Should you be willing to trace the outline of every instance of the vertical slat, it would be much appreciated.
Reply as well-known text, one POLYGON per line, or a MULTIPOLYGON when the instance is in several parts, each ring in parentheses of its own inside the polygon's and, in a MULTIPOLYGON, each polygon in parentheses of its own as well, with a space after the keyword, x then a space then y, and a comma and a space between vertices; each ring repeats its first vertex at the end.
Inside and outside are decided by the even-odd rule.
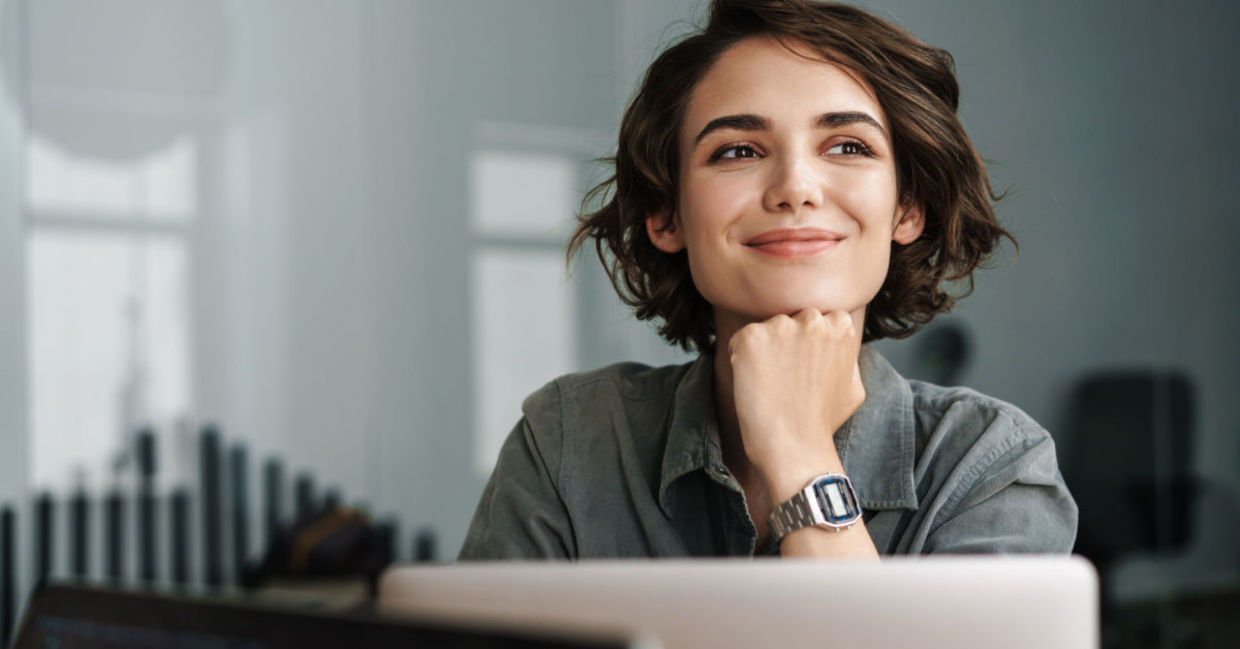
POLYGON ((36 586, 42 584, 50 577, 54 569, 55 533, 54 525, 55 505, 52 494, 44 492, 37 497, 35 505, 35 515, 36 519, 34 545, 36 555, 34 581, 36 586))
POLYGON ((71 498, 70 504, 71 570, 72 575, 79 579, 86 579, 89 575, 90 501, 84 489, 78 489, 71 498))
POLYGON ((337 509, 341 505, 342 501, 341 492, 337 489, 333 488, 325 491, 323 499, 323 508, 329 510, 337 509))
POLYGON ((266 461, 264 469, 264 497, 265 509, 264 513, 265 533, 265 540, 267 547, 271 547, 274 542, 280 526, 282 515, 283 485, 283 468, 279 460, 273 458, 266 461))
POLYGON ((220 447, 219 432, 212 426, 208 426, 202 431, 200 440, 201 484, 201 500, 203 512, 203 537, 204 581, 207 588, 215 589, 223 586, 223 564, 221 538, 222 525, 220 447))
POLYGON ((107 495, 105 502, 105 553, 106 557, 105 574, 106 578, 115 584, 119 584, 123 580, 124 572, 125 507, 123 494, 118 490, 114 490, 107 495))
POLYGON ((317 507, 314 501, 314 482, 312 477, 307 473, 303 473, 298 476, 295 485, 296 511, 295 517, 299 520, 309 517, 317 507))
POLYGON ((155 433, 147 427, 138 434, 136 451, 139 477, 137 510, 139 535, 139 572, 140 580, 151 584, 157 580, 158 551, 157 544, 157 508, 154 485, 154 479, 157 471, 155 433))
POLYGON ((171 543, 170 554, 172 562, 171 566, 173 583, 179 587, 185 587, 189 585, 189 547, 190 540, 189 529, 189 494, 183 489, 177 489, 171 495, 171 543))
POLYGON ((433 530, 427 528, 423 528, 417 533, 414 546, 414 561, 419 562, 432 562, 436 560, 437 550, 436 536, 433 530))
POLYGON ((12 635, 16 605, 16 577, 14 570, 16 549, 15 544, 15 513, 11 507, 5 506, 0 512, 0 646, 7 646, 12 635))
POLYGON ((230 454, 230 471, 232 482, 232 510, 233 576, 236 583, 240 583, 244 575, 249 546, 248 465, 246 449, 241 444, 232 446, 230 454))

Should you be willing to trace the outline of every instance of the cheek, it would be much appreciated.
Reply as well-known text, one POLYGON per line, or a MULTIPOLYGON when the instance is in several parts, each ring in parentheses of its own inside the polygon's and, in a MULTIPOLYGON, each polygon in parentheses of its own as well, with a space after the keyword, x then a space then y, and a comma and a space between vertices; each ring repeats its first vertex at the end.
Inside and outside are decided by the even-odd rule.
POLYGON ((691 255, 694 247, 709 246, 730 235, 728 227, 734 216, 743 213, 747 194, 737 183, 728 183, 724 178, 716 176, 704 179, 693 179, 686 182, 680 198, 679 210, 687 244, 691 255))
POLYGON ((857 222, 863 236, 889 239, 892 235, 894 218, 897 211, 897 197, 894 174, 880 173, 859 173, 838 184, 835 193, 835 199, 853 218, 857 222))

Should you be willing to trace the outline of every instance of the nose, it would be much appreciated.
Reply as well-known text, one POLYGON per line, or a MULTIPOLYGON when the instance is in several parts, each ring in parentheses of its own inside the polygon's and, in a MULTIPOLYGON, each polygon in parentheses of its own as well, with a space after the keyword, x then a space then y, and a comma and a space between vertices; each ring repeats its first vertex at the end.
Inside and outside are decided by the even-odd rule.
POLYGON ((767 210, 777 212, 797 212, 805 208, 816 208, 822 205, 823 198, 822 179, 815 168, 814 161, 801 154, 789 154, 778 161, 772 168, 772 175, 764 195, 764 206, 767 210))

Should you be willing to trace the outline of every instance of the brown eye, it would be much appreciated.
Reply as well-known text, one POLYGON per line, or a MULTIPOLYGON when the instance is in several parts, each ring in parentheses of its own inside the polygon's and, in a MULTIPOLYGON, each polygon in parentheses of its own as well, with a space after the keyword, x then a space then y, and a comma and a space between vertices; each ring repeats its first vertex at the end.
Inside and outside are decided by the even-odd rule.
POLYGON ((831 147, 827 151, 828 154, 840 154, 848 156, 860 155, 867 156, 873 155, 871 149, 861 142, 852 140, 842 142, 831 147))
POLYGON ((749 145, 743 144, 732 144, 724 147, 713 153, 709 161, 713 162, 722 159, 750 159, 758 157, 758 153, 754 148, 749 145))

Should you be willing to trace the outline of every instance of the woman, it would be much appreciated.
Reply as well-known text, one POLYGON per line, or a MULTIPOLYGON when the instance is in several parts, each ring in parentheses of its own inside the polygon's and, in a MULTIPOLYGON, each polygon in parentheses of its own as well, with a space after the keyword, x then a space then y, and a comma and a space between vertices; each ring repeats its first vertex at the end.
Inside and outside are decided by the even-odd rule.
POLYGON ((950 55, 857 8, 798 0, 715 0, 706 29, 669 48, 652 64, 622 121, 613 177, 591 193, 606 204, 582 217, 568 253, 592 239, 619 293, 641 319, 658 319, 665 339, 701 353, 693 364, 660 368, 623 364, 555 380, 525 400, 524 417, 507 440, 471 524, 460 558, 766 555, 860 557, 907 553, 1067 552, 1075 536, 1076 508, 1057 469, 1052 438, 1019 408, 964 388, 946 388, 901 378, 865 341, 907 336, 955 303, 940 285, 946 280, 968 279, 1007 233, 996 222, 987 174, 956 116, 959 95, 950 55))

